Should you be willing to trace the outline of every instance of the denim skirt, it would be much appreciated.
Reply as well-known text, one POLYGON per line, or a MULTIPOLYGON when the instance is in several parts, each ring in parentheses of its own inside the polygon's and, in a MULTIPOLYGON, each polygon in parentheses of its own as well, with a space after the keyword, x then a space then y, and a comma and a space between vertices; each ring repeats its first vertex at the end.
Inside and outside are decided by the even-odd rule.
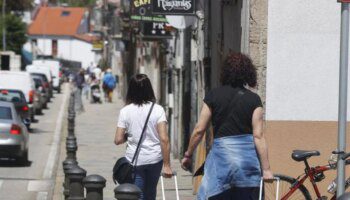
POLYGON ((261 178, 261 169, 254 142, 253 135, 251 134, 243 134, 245 135, 230 136, 214 139, 212 148, 206 159, 204 169, 204 175, 197 196, 197 200, 205 200, 210 198, 234 187, 244 188, 259 187, 261 178))

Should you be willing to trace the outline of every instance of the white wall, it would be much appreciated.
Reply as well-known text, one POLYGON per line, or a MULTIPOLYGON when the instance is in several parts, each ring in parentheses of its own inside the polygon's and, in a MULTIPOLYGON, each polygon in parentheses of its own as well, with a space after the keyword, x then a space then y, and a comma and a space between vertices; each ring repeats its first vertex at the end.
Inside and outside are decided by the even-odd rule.
POLYGON ((267 79, 266 116, 267 120, 300 120, 323 121, 336 121, 338 117, 338 96, 340 32, 340 4, 335 1, 319 0, 269 0, 268 21, 268 40, 267 63, 267 79))
MULTIPOLYGON (((83 68, 87 68, 90 64, 91 62, 98 63, 98 62, 101 57, 101 56, 96 54, 92 50, 92 44, 87 42, 75 39, 57 39, 57 43, 58 47, 57 57, 69 60, 81 62, 83 68)), ((46 39, 38 38, 37 41, 37 45, 39 50, 38 54, 45 55, 52 55, 52 39, 46 39)), ((31 52, 32 52, 31 45, 32 44, 28 41, 24 46, 25 49, 31 52)))
POLYGON ((79 40, 72 39, 74 40, 66 39, 61 39, 59 40, 58 41, 58 57, 70 60, 81 62, 83 68, 87 68, 90 64, 92 62, 97 63, 95 60, 95 54, 92 50, 92 44, 79 40))

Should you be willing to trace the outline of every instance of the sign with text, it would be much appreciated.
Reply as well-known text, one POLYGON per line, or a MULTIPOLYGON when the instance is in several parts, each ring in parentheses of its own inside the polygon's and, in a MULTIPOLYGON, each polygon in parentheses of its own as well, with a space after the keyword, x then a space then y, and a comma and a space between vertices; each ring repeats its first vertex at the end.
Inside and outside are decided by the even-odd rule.
POLYGON ((195 0, 152 0, 152 10, 153 14, 173 15, 191 15, 195 13, 195 0))
POLYGON ((164 16, 160 15, 154 15, 152 12, 152 4, 151 0, 131 0, 131 17, 130 15, 131 20, 139 21, 158 22, 167 22, 166 18, 164 16))
POLYGON ((144 39, 156 39, 154 40, 161 39, 171 39, 172 37, 171 32, 172 28, 169 24, 165 23, 148 22, 144 22, 143 24, 143 28, 142 33, 144 39))

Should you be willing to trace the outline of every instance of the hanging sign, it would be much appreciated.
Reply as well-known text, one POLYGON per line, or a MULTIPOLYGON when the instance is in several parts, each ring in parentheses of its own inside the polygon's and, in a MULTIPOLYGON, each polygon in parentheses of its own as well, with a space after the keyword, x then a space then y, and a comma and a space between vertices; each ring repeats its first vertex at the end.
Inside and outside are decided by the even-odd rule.
POLYGON ((173 15, 190 15, 195 14, 195 0, 152 0, 152 10, 153 14, 173 15))
POLYGON ((174 30, 173 29, 170 25, 166 23, 148 22, 144 22, 143 25, 142 35, 144 39, 172 39, 171 30, 174 30))
POLYGON ((131 20, 139 21, 158 22, 167 22, 166 18, 164 16, 160 15, 154 15, 152 12, 152 4, 151 0, 131 0, 131 17, 130 15, 131 20))

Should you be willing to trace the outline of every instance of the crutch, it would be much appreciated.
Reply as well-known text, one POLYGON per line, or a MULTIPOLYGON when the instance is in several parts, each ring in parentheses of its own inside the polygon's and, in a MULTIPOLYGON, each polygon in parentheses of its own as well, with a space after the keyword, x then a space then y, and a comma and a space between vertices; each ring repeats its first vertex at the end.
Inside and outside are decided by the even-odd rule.
MULTIPOLYGON (((176 199, 179 200, 178 186, 177 181, 177 173, 175 172, 174 171, 172 175, 174 178, 176 193, 176 199)), ((162 196, 163 200, 167 199, 165 197, 165 191, 164 187, 163 176, 164 175, 162 172, 161 177, 161 182, 162 192, 162 196)))
MULTIPOLYGON (((276 190, 277 188, 276 195, 276 200, 280 199, 279 198, 279 188, 280 178, 278 177, 274 177, 274 181, 275 180, 277 181, 277 185, 276 188, 277 186, 276 190)), ((263 178, 261 178, 260 185, 259 200, 262 200, 263 188, 263 184, 264 186, 263 182, 264 182, 263 178)))

